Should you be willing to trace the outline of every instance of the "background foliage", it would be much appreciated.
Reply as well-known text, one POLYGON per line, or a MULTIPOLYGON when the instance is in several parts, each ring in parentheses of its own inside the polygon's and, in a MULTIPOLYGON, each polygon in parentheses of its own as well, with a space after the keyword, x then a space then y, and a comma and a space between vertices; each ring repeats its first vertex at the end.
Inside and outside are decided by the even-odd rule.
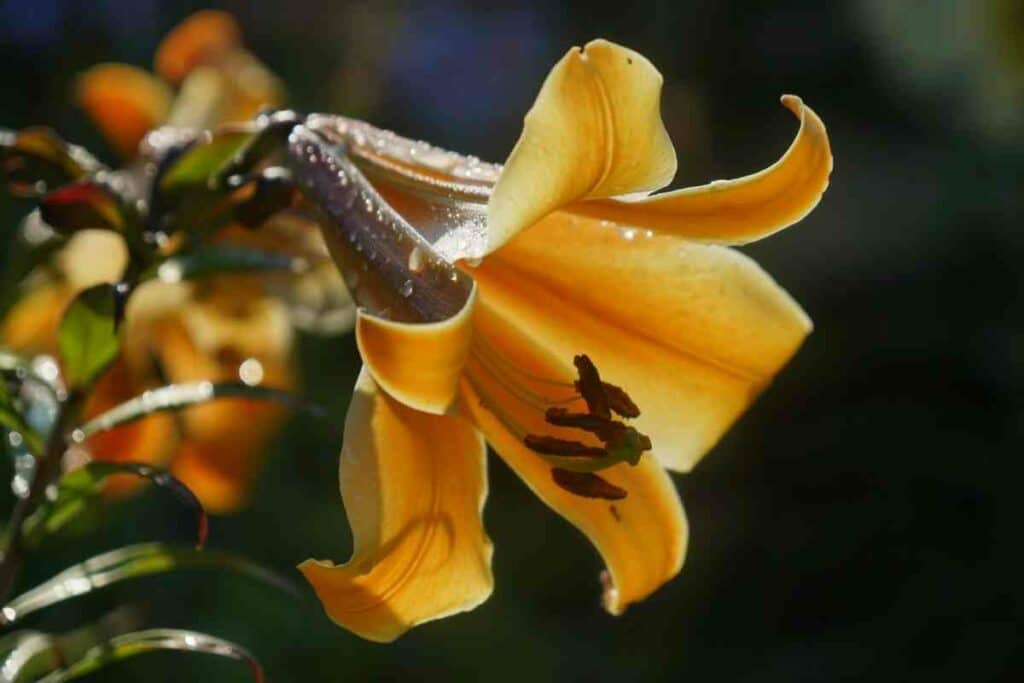
MULTIPOLYGON (((259 656, 271 680, 652 680, 1008 680, 1019 663, 1022 622, 1017 487, 1024 399, 1024 323, 1022 301, 1024 130, 1018 125, 1024 69, 1024 18, 1012 2, 835 2, 647 1, 496 4, 252 0, 217 3, 240 17, 249 44, 287 83, 299 110, 345 113, 453 149, 500 161, 508 152, 542 76, 567 47, 603 35, 648 55, 667 77, 664 115, 681 155, 681 185, 746 173, 776 158, 792 137, 792 119, 778 104, 778 95, 794 91, 815 108, 829 126, 837 165, 823 204, 804 223, 748 250, 809 310, 817 328, 793 363, 693 474, 677 478, 691 522, 691 545, 683 576, 618 620, 605 616, 598 605, 598 562, 583 539, 546 509, 494 458, 486 520, 495 545, 495 597, 473 613, 414 630, 392 647, 366 643, 334 627, 304 585, 299 599, 238 576, 206 571, 143 579, 32 616, 34 627, 59 631, 100 615, 114 599, 141 604, 161 625, 197 628, 238 642, 259 656), (969 6, 985 6, 992 14, 979 20, 969 6)), ((300 350, 307 393, 328 407, 332 420, 297 415, 276 443, 250 509, 236 516, 211 520, 211 547, 238 551, 300 579, 291 566, 307 557, 345 558, 351 541, 334 482, 341 421, 358 365, 353 339, 302 339, 300 350)), ((199 4, 156 0, 5 0, 0 3, 0 125, 13 128, 44 122, 93 150, 104 150, 98 135, 68 103, 73 74, 100 60, 147 64, 158 37, 199 4)), ((194 533, 194 519, 155 491, 107 512, 102 533, 74 536, 33 557, 19 585, 32 586, 88 554, 173 533, 186 542, 194 533)), ((102 680, 247 680, 244 669, 231 662, 158 653, 102 672, 102 680)), ((0 225, 12 226, 27 206, 3 199, 0 225)))

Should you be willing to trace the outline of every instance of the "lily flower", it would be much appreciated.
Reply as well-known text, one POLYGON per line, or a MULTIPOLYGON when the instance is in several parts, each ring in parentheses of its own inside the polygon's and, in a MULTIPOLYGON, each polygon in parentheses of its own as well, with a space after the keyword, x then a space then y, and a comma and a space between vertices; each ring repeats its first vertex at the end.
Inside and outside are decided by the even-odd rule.
POLYGON ((800 220, 817 204, 828 183, 832 162, 827 134, 819 117, 793 95, 781 101, 801 122, 795 141, 775 165, 747 177, 650 195, 673 179, 677 159, 658 112, 662 77, 643 55, 602 39, 568 52, 546 78, 505 167, 480 162, 338 117, 315 117, 293 131, 289 145, 301 187, 323 209, 325 237, 358 305, 356 335, 364 365, 348 410, 339 467, 341 494, 354 537, 353 555, 345 565, 311 559, 299 565, 333 621, 367 639, 389 642, 417 624, 473 608, 490 596, 492 547, 480 515, 487 493, 487 443, 545 503, 584 533, 605 562, 603 604, 612 615, 645 598, 680 571, 689 537, 683 507, 667 471, 688 472, 771 381, 812 329, 808 316, 753 260, 726 246, 760 239, 800 220))

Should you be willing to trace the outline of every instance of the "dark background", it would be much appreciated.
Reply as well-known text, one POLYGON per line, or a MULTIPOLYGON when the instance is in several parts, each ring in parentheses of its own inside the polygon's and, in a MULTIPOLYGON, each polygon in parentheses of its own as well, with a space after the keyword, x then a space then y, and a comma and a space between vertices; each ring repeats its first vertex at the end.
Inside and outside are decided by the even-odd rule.
MULTIPOLYGON (((358 363, 352 338, 302 340, 300 352, 310 395, 329 407, 333 422, 297 417, 276 444, 252 505, 243 515, 213 521, 211 546, 241 551, 293 577, 303 592, 301 601, 231 574, 196 572, 135 582, 40 613, 29 626, 60 632, 97 616, 117 600, 145 605, 151 625, 194 627, 234 640, 259 655, 272 681, 369 680, 687 680, 691 681, 1020 680, 1022 651, 1020 470, 1024 365, 1022 192, 1024 159, 1024 5, 1017 0, 808 2, 668 1, 498 4, 296 1, 223 3, 243 24, 249 45, 284 78, 299 109, 346 113, 449 148, 502 161, 547 70, 568 47, 601 35, 644 52, 667 77, 663 114, 681 156, 680 185, 745 174, 773 162, 793 138, 793 118, 777 103, 780 93, 799 93, 828 124, 836 160, 831 186, 819 208, 799 225, 747 249, 804 305, 817 329, 773 386, 690 475, 676 477, 691 521, 691 543, 683 574, 653 597, 614 620, 599 608, 599 561, 583 537, 539 503, 495 457, 486 523, 495 545, 495 596, 474 612, 415 629, 391 647, 364 642, 332 625, 292 567, 306 557, 347 558, 351 541, 335 483, 340 426, 358 363)), ((1 0, 0 16, 0 126, 45 123, 100 152, 106 148, 68 99, 73 74, 98 60, 149 64, 159 36, 200 4, 149 0, 1 0)), ((32 559, 22 588, 83 557, 131 541, 189 537, 189 518, 156 491, 116 509, 100 532, 60 540, 32 559)), ((161 653, 105 670, 95 680, 247 680, 243 668, 214 658, 161 653)), ((9 226, 26 207, 3 200, 3 221, 9 226)))

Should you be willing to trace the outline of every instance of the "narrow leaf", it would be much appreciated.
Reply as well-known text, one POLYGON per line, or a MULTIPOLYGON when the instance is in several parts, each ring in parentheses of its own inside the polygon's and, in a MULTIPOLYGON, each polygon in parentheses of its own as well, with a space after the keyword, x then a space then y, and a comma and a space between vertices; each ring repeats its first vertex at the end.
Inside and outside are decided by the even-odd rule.
POLYGON ((0 640, 0 679, 6 683, 26 683, 39 680, 43 676, 54 671, 62 662, 62 650, 57 639, 49 634, 36 631, 19 631, 8 635, 0 640))
POLYGON ((25 536, 29 543, 38 542, 43 535, 55 533, 73 519, 97 496, 102 492, 105 483, 112 476, 124 474, 146 478, 157 486, 168 490, 193 511, 197 519, 197 549, 204 547, 208 534, 208 517, 203 505, 187 486, 164 470, 142 463, 93 461, 63 476, 58 485, 57 493, 53 500, 42 505, 25 526, 25 536))
POLYGON ((139 419, 158 411, 176 410, 222 398, 240 398, 278 402, 291 407, 304 409, 315 414, 321 414, 320 408, 300 400, 288 392, 261 386, 251 386, 241 383, 215 383, 207 381, 170 385, 148 391, 99 415, 80 428, 86 437, 139 419))
POLYGON ((99 182, 93 181, 83 181, 70 184, 48 193, 40 202, 40 214, 45 223, 63 235, 86 229, 106 229, 116 231, 123 231, 127 220, 127 210, 119 196, 110 188, 99 182))
POLYGON ((78 661, 98 643, 107 641, 114 634, 132 631, 140 626, 140 618, 134 610, 121 606, 98 621, 61 634, 52 634, 29 630, 19 630, 0 638, 0 679, 6 683, 24 683, 37 682, 45 676, 61 669, 69 663, 78 661))
POLYGON ((116 327, 117 300, 115 286, 108 284, 100 284, 85 290, 78 295, 65 312, 58 331, 58 345, 66 379, 72 388, 86 388, 115 360, 119 350, 119 338, 116 327))
POLYGON ((7 393, 4 380, 0 377, 0 427, 4 428, 19 435, 27 449, 37 456, 41 454, 43 447, 42 438, 26 421, 16 406, 13 398, 7 393))
POLYGON ((109 665, 138 655, 165 650, 205 653, 234 659, 246 663, 255 683, 263 683, 265 677, 259 662, 247 651, 239 645, 217 637, 194 631, 175 629, 151 629, 116 636, 90 649, 83 658, 67 667, 39 679, 39 683, 62 683, 73 680, 109 665))
POLYGON ((283 148, 291 131, 299 123, 300 118, 295 112, 288 110, 280 110, 257 117, 256 126, 262 128, 252 136, 230 161, 219 169, 215 183, 219 185, 227 182, 229 177, 235 175, 247 175, 259 165, 264 162, 278 150, 283 148))
POLYGON ((99 164, 82 149, 65 142, 50 129, 42 127, 32 127, 18 132, 0 131, 0 173, 4 178, 9 190, 14 194, 21 196, 36 197, 67 183, 82 178, 86 173, 99 169, 99 164))
POLYGON ((14 599, 0 610, 0 626, 7 626, 39 610, 123 581, 185 569, 208 568, 221 568, 237 572, 284 591, 297 599, 299 594, 296 588, 281 576, 249 560, 226 552, 173 547, 158 543, 151 543, 123 547, 94 557, 70 567, 48 580, 14 599))
POLYGON ((173 194, 191 187, 207 187, 212 178, 216 178, 221 168, 227 166, 253 136, 253 131, 242 129, 219 130, 208 142, 196 144, 182 153, 167 169, 158 182, 159 190, 166 194, 173 194))

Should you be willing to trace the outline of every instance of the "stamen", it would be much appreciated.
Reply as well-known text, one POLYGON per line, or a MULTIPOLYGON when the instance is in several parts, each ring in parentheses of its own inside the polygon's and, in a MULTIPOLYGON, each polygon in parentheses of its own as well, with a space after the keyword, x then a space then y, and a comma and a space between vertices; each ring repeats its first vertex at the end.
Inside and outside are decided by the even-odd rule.
POLYGON ((527 447, 536 452, 544 455, 598 458, 602 458, 608 456, 604 448, 586 445, 582 443, 544 435, 526 435, 523 440, 527 447))
POLYGON ((572 413, 565 409, 553 407, 547 410, 545 416, 548 423, 557 426, 578 428, 592 433, 604 442, 611 440, 615 433, 626 428, 622 423, 587 413, 572 413))
POLYGON ((512 434, 517 438, 523 440, 527 435, 525 431, 513 418, 500 408, 498 403, 473 376, 472 373, 466 373, 465 378, 469 383, 477 397, 482 407, 493 415, 512 434))
POLYGON ((552 478, 557 485, 569 492, 583 497, 610 500, 621 500, 627 496, 626 490, 614 485, 594 473, 572 471, 556 467, 552 469, 552 478))
POLYGON ((611 416, 607 397, 599 374, 595 365, 584 353, 574 357, 574 364, 579 374, 579 380, 574 384, 587 404, 590 414, 609 420, 611 416))
POLYGON ((542 395, 523 383, 519 381, 506 370, 499 365, 484 351, 485 347, 475 340, 470 352, 483 369, 494 378, 519 400, 535 409, 543 411, 550 402, 542 395))
POLYGON ((586 497, 615 500, 627 497, 627 491, 611 484, 592 472, 626 461, 632 466, 638 465, 644 452, 653 448, 650 439, 632 427, 612 418, 612 412, 623 418, 639 417, 640 410, 624 390, 615 385, 602 381, 595 365, 586 355, 580 354, 573 359, 580 378, 574 383, 587 406, 587 413, 573 412, 561 407, 549 406, 545 412, 545 421, 553 426, 579 429, 595 435, 603 444, 599 447, 548 435, 527 434, 523 439, 524 444, 533 451, 546 456, 584 456, 592 459, 588 468, 581 469, 553 468, 552 475, 556 484, 569 492, 586 497))
POLYGON ((610 409, 622 417, 633 419, 640 416, 640 410, 625 391, 621 388, 607 382, 602 382, 604 390, 610 409))

